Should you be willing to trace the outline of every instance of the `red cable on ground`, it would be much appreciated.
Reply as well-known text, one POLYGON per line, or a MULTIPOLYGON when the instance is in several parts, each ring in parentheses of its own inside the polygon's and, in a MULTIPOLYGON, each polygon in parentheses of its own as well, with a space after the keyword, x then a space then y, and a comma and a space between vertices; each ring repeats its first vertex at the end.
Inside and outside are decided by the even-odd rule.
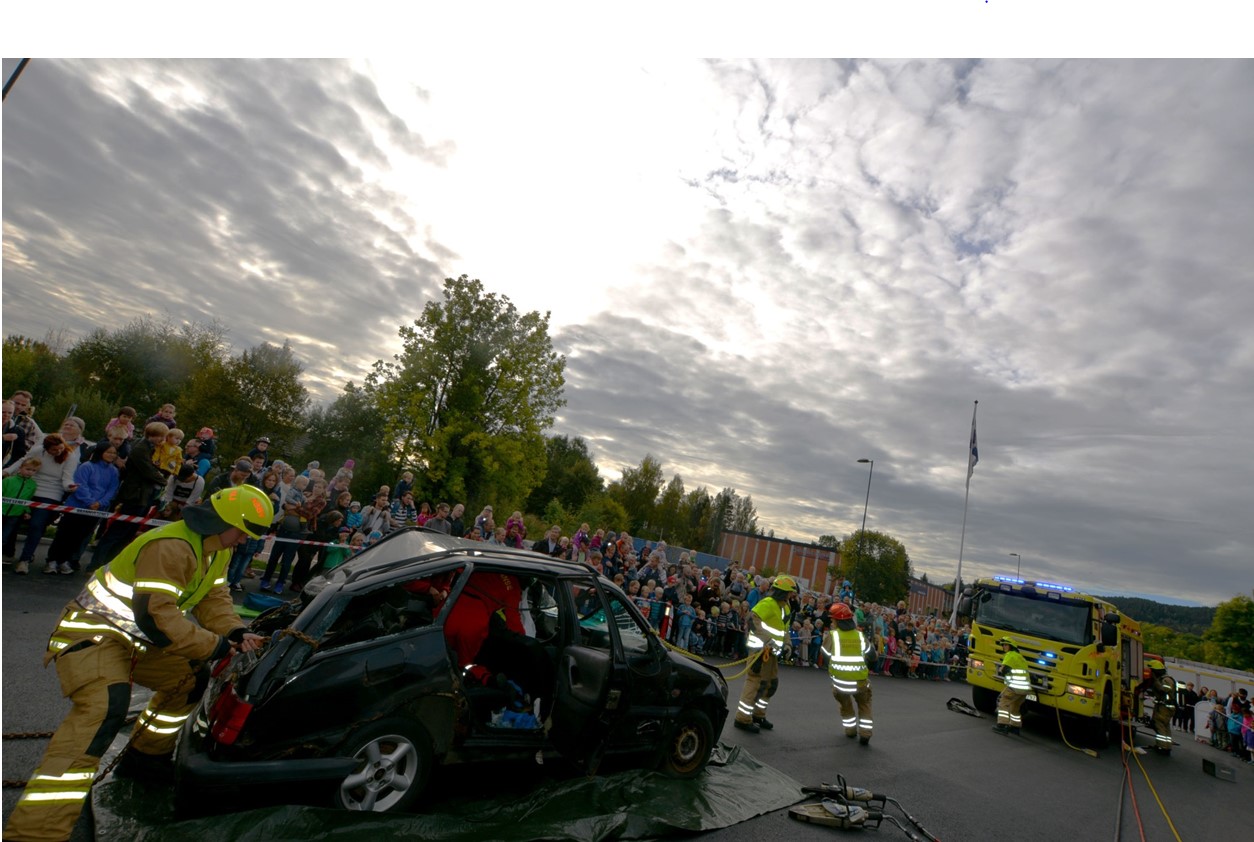
POLYGON ((1139 836, 1142 842, 1146 840, 1143 824, 1140 814, 1128 762, 1128 753, 1134 749, 1131 724, 1128 728, 1128 741, 1123 741, 1123 733, 1121 729, 1121 758, 1125 771, 1125 778, 1131 798, 1133 811, 1137 824, 1139 836))

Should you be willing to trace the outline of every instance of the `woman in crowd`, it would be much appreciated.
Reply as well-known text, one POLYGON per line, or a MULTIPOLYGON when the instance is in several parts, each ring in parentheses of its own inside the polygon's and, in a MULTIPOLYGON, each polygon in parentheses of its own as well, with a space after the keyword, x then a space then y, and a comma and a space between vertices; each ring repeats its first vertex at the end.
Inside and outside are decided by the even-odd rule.
MULTIPOLYGON (((116 466, 117 448, 109 443, 95 448, 88 462, 83 463, 74 471, 73 482, 76 487, 63 503, 68 506, 96 511, 107 510, 119 486, 120 478, 116 466)), ((62 516, 47 556, 49 567, 55 565, 59 573, 76 572, 79 568, 77 558, 85 540, 96 526, 100 519, 94 516, 80 513, 67 513, 62 516)))
MULTIPOLYGON (((23 461, 38 455, 41 460, 41 466, 35 476, 36 490, 32 502, 58 504, 78 487, 74 481, 74 473, 79 465, 78 451, 67 447, 61 434, 50 434, 45 436, 41 444, 29 452, 23 461)), ((29 565, 49 524, 56 515, 55 511, 44 508, 32 508, 27 537, 18 561, 29 565)), ((44 573, 71 575, 74 571, 67 563, 62 570, 55 561, 47 561, 44 573)), ((22 463, 18 463, 5 472, 6 476, 15 473, 22 463)))

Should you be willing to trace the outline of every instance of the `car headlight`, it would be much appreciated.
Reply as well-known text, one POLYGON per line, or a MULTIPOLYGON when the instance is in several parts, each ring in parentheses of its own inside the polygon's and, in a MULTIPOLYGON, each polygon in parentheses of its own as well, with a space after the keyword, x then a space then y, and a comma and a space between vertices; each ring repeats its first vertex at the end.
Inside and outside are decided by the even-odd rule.
POLYGON ((970 659, 969 662, 970 667, 974 669, 982 669, 984 666, 984 661, 981 659, 970 659))

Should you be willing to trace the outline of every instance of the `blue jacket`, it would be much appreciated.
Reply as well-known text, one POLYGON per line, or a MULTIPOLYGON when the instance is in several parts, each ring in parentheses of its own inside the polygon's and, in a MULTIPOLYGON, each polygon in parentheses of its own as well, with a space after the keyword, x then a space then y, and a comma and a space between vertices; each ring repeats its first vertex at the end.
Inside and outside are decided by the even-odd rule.
POLYGON ((80 465, 75 471, 73 481, 79 486, 64 500, 64 505, 87 509, 94 503, 99 503, 101 509, 107 509, 119 488, 120 478, 118 469, 111 464, 104 462, 88 462, 80 465))

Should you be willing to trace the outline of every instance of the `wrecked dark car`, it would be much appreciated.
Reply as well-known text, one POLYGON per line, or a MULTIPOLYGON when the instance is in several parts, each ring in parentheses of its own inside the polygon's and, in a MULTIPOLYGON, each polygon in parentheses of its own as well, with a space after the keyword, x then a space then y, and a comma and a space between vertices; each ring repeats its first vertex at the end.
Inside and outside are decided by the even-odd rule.
POLYGON ((202 702, 184 726, 176 752, 176 805, 183 815, 230 802, 230 796, 280 784, 323 793, 324 801, 345 809, 390 812, 416 807, 433 770, 441 765, 559 757, 592 774, 603 759, 620 756, 678 777, 692 777, 704 770, 727 715, 727 685, 718 670, 667 650, 623 592, 585 565, 413 529, 395 532, 325 576, 308 583, 299 602, 274 608, 254 620, 253 630, 270 638, 262 650, 234 655, 218 663, 202 702))

